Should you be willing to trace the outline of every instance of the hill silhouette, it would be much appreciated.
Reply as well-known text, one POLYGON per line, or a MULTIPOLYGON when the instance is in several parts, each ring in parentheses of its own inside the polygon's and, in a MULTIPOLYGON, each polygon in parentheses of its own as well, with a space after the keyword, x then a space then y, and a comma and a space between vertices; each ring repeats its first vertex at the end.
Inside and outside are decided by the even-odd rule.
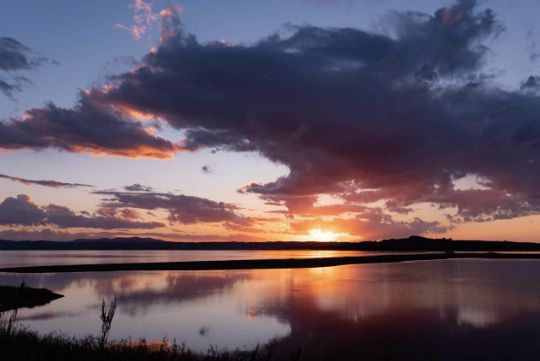
POLYGON ((0 240, 0 250, 347 250, 370 251, 401 251, 405 252, 442 251, 540 251, 540 243, 499 241, 463 240, 454 240, 446 238, 434 239, 418 236, 411 236, 403 239, 390 239, 378 241, 344 242, 309 242, 287 241, 257 242, 173 242, 152 238, 131 237, 127 238, 78 239, 71 241, 20 241, 0 240))

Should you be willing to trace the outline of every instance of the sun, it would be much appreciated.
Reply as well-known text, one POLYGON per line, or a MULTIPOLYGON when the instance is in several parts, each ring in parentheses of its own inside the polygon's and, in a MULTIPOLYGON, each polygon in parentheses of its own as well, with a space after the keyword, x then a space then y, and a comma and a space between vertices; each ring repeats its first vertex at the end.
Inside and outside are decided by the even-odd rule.
POLYGON ((319 242, 333 242, 335 241, 337 236, 334 232, 330 231, 324 231, 320 229, 316 228, 318 229, 313 229, 309 230, 309 235, 312 240, 319 242))

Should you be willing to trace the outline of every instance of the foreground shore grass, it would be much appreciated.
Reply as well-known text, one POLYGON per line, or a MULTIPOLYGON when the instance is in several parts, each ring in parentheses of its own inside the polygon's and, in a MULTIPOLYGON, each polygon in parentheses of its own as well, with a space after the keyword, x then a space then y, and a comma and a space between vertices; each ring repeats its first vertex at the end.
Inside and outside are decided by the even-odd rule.
POLYGON ((125 360, 138 361, 249 361, 298 360, 298 355, 293 357, 277 358, 273 357, 269 347, 262 349, 258 347, 251 351, 228 351, 211 348, 205 353, 194 353, 182 345, 164 340, 158 343, 154 342, 149 343, 144 340, 134 341, 130 339, 114 342, 108 342, 108 338, 117 306, 116 296, 108 305, 103 299, 100 316, 102 322, 99 335, 82 338, 69 337, 60 333, 41 335, 17 324, 17 317, 19 308, 24 308, 39 295, 62 297, 48 290, 28 288, 23 281, 19 287, 0 286, 0 337, 0 361, 92 361, 121 361, 125 360))
POLYGON ((40 335, 34 332, 24 329, 17 329, 9 334, 4 332, 0 333, 0 359, 8 361, 115 361, 227 361, 291 361, 300 359, 299 354, 289 355, 282 357, 275 357, 269 348, 257 348, 251 351, 228 351, 211 349, 205 353, 197 354, 180 345, 164 341, 158 344, 148 342, 141 340, 135 342, 128 340, 110 343, 100 347, 99 338, 93 337, 78 339, 59 334, 40 335))

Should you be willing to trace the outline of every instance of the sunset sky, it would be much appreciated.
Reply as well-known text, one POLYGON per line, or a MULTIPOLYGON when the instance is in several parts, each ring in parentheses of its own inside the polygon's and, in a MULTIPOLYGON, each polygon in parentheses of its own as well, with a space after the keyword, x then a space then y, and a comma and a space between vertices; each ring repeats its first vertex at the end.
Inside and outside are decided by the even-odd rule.
POLYGON ((460 0, 456 2, 433 0, 239 0, 217 1, 189 0, 178 2, 135 0, 63 1, 3 1, 0 13, 0 238, 68 240, 81 237, 148 236, 180 241, 249 241, 282 240, 349 241, 405 237, 415 234, 433 237, 540 241, 540 32, 538 0, 519 0, 519 7, 507 0, 460 0))

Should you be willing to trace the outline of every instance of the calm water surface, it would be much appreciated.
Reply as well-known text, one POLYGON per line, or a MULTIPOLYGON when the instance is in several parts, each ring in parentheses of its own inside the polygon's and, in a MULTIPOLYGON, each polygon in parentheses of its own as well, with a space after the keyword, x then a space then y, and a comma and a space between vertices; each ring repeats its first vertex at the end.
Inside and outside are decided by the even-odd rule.
POLYGON ((162 251, 158 250, 124 251, 126 250, 102 251, 0 251, 0 267, 76 264, 117 263, 173 262, 184 261, 220 260, 235 259, 290 258, 306 258, 367 255, 374 254, 381 254, 381 252, 339 251, 284 250, 280 251, 250 250, 219 250, 215 251, 167 250, 162 251))
POLYGON ((175 339, 196 350, 205 350, 210 346, 233 348, 248 348, 272 342, 279 351, 292 352, 301 347, 304 360, 326 359, 329 355, 336 360, 422 360, 426 359, 447 360, 540 360, 540 261, 478 260, 469 259, 402 263, 342 266, 329 268, 237 271, 74 273, 30 275, 0 274, 0 284, 17 284, 23 279, 31 286, 46 287, 63 294, 64 298, 38 308, 20 310, 21 323, 43 333, 60 330, 70 335, 85 336, 99 331, 98 308, 103 298, 108 299, 117 294, 119 305, 112 329, 112 338, 144 338, 148 340, 175 339))

